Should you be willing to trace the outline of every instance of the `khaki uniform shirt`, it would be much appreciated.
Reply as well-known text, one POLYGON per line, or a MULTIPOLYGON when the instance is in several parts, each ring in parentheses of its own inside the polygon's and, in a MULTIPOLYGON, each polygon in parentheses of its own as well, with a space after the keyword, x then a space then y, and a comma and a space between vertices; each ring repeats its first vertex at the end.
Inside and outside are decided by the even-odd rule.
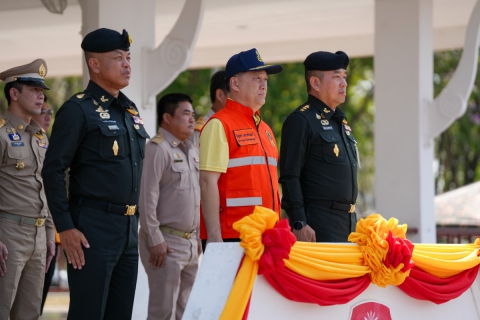
POLYGON ((166 130, 160 127, 157 135, 147 143, 142 176, 139 205, 141 232, 147 233, 149 246, 156 246, 165 240, 159 228, 160 224, 180 231, 190 232, 199 228, 200 201, 199 172, 199 157, 197 148, 187 139, 182 143, 166 130))
POLYGON ((47 240, 54 240, 54 232, 53 221, 49 212, 44 191, 43 180, 41 174, 46 151, 48 147, 48 138, 38 123, 33 120, 28 124, 14 114, 7 110, 0 120, 0 211, 32 218, 46 218, 45 224, 47 240))

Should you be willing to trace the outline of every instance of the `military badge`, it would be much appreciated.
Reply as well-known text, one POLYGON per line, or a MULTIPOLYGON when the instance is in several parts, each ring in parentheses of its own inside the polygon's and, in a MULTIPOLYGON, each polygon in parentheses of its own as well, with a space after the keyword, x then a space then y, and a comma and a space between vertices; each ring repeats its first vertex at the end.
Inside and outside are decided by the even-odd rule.
POLYGON ((107 112, 102 112, 99 114, 102 119, 110 119, 110 114, 107 112))
POLYGON ((15 164, 15 168, 18 170, 22 170, 25 169, 25 164, 21 161, 17 161, 16 166, 15 164))
POLYGON ((85 94, 81 93, 83 94, 78 94, 75 96, 79 99, 83 98, 85 94))
POLYGON ((0 128, 1 128, 5 125, 6 121, 4 119, 0 119, 0 128))
POLYGON ((265 131, 267 136, 269 139, 272 146, 275 146, 275 143, 270 132, 267 130, 265 131))
POLYGON ((317 119, 321 119, 321 116, 317 113, 316 112, 316 117, 317 119))
POLYGON ((135 116, 139 114, 138 111, 134 110, 132 107, 128 107, 130 108, 127 108, 127 112, 128 112, 133 115, 135 116))
POLYGON ((337 145, 338 144, 335 144, 333 150, 333 151, 336 156, 337 157, 338 157, 340 149, 339 151, 339 149, 337 145))
POLYGON ((143 118, 141 118, 137 116, 133 116, 132 118, 133 118, 134 123, 138 124, 142 124, 143 125, 144 123, 142 119, 143 118))
POLYGON ((22 147, 24 146, 24 142, 11 142, 12 147, 18 147, 22 146, 22 147))
POLYGON ((21 124, 20 124, 16 127, 20 130, 23 130, 24 128, 25 127, 21 124))
POLYGON ((324 107, 323 112, 327 114, 331 112, 329 109, 325 108, 324 107))
POLYGON ((46 69, 43 63, 42 63, 39 68, 39 72, 38 70, 39 75, 43 78, 45 77, 47 72, 46 73, 46 69))
POLYGON ((48 149, 48 144, 46 142, 39 140, 37 140, 37 143, 39 147, 46 149, 48 149))
POLYGON ((322 119, 321 122, 322 125, 329 125, 329 121, 324 119, 322 119))
POLYGON ((133 125, 136 130, 139 130, 140 126, 137 124, 135 124, 133 125))
POLYGON ((105 110, 101 107, 103 106, 99 106, 96 110, 96 112, 100 113, 104 112, 108 112, 108 110, 105 110))
POLYGON ((9 135, 10 140, 13 141, 20 141, 21 139, 21 137, 17 132, 15 128, 11 128, 9 135))
POLYGON ((116 156, 118 155, 119 148, 117 140, 115 140, 113 144, 112 149, 115 157, 116 156))
POLYGON ((175 163, 178 162, 183 162, 183 159, 181 158, 181 154, 177 152, 175 152, 171 155, 173 155, 173 158, 175 163))
POLYGON ((103 103, 108 102, 109 99, 104 97, 102 94, 102 97, 100 99, 103 103))
POLYGON ((35 138, 36 136, 39 140, 43 140, 44 138, 44 136, 40 130, 39 132, 35 133, 35 138))
POLYGON ((309 105, 306 105, 299 110, 302 112, 306 111, 309 107, 309 105))
POLYGON ((94 99, 93 100, 94 105, 99 105, 97 101, 94 99))

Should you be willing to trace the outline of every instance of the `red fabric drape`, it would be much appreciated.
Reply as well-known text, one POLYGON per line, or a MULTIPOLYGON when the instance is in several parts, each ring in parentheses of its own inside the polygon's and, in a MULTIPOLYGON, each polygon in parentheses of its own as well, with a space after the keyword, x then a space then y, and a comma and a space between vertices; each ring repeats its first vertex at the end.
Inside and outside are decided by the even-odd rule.
POLYGON ((344 304, 350 301, 367 289, 370 284, 370 279, 368 275, 361 277, 335 281, 320 281, 312 280, 297 274, 286 268, 264 275, 267 281, 281 294, 287 299, 298 302, 315 303, 322 306, 326 306, 340 304, 344 304))
POLYGON ((416 299, 423 300, 428 300, 437 304, 441 304, 458 297, 471 287, 477 276, 480 266, 480 265, 464 271, 454 276, 446 278, 439 278, 428 273, 417 267, 412 268, 409 275, 402 284, 398 286, 403 292, 416 299))

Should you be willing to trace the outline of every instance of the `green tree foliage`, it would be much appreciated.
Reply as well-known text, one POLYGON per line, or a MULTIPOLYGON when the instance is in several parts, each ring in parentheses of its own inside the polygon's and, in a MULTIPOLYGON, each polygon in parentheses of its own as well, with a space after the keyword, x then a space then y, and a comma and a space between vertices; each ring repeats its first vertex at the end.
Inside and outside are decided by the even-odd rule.
MULTIPOLYGON (((440 193, 458 188, 464 185, 471 183, 480 179, 479 160, 480 162, 480 92, 479 88, 480 80, 480 74, 477 72, 473 90, 468 102, 466 113, 452 124, 448 129, 435 139, 435 157, 438 162, 438 169, 435 180, 436 186, 436 192, 440 193)), ((455 50, 435 53, 434 58, 434 92, 436 97, 446 85, 453 75, 456 68, 461 57, 462 50, 455 50)))

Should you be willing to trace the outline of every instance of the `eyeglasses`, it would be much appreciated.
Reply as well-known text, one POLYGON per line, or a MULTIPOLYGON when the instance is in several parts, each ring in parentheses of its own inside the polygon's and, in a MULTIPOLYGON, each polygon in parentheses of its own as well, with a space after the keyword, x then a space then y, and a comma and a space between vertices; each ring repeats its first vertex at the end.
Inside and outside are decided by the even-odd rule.
POLYGON ((44 116, 48 113, 48 115, 52 116, 54 115, 54 111, 50 109, 50 110, 47 111, 46 109, 41 109, 41 115, 44 116))

